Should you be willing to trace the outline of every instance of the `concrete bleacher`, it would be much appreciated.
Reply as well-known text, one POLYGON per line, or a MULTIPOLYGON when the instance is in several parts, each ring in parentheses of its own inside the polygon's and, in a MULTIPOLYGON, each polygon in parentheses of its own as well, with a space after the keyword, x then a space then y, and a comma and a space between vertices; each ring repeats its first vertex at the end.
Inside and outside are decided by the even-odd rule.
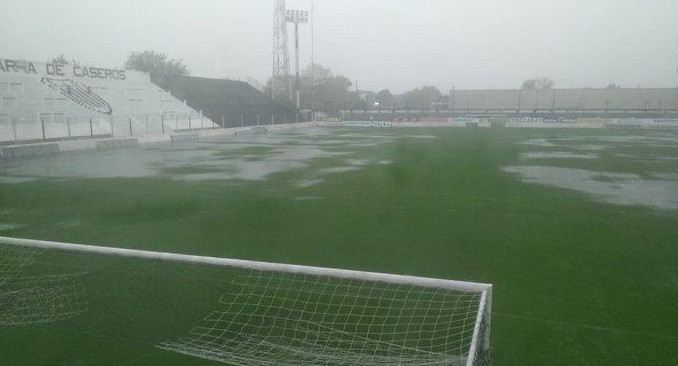
POLYGON ((482 112, 497 111, 513 112, 518 111, 574 111, 582 112, 591 111, 647 112, 664 113, 678 113, 678 88, 632 88, 602 89, 582 88, 578 89, 517 90, 454 90, 450 97, 451 106, 456 111, 482 112))
POLYGON ((84 137, 122 137, 169 133, 177 131, 217 127, 210 119, 151 82, 149 74, 130 70, 111 69, 76 65, 62 65, 18 60, 0 59, 0 143, 5 144, 17 142, 45 141, 84 137))
POLYGON ((226 127, 237 127, 263 125, 280 124, 295 122, 302 117, 293 109, 278 103, 268 96, 247 83, 242 81, 183 76, 173 76, 152 74, 151 79, 154 83, 178 98, 186 101, 187 105, 194 109, 203 111, 204 115, 219 125, 226 127))

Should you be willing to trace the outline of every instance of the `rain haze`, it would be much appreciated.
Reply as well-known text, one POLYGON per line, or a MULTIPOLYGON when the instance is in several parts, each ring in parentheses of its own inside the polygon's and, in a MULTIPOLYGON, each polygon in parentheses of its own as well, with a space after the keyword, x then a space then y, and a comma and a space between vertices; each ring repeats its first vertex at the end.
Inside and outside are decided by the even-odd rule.
MULTIPOLYGON (((359 82, 361 88, 376 90, 387 88, 399 93, 422 85, 433 85, 441 89, 519 88, 523 80, 533 77, 547 77, 555 81, 557 87, 602 87, 613 82, 626 87, 670 87, 678 85, 678 21, 678 2, 673 0, 623 1, 613 0, 581 1, 500 0, 474 1, 343 0, 339 1, 316 1, 314 5, 315 62, 359 82)), ((62 53, 83 63, 114 67, 122 65, 130 52, 149 49, 167 53, 169 57, 183 59, 195 76, 242 78, 249 76, 264 82, 271 76, 272 24, 272 1, 218 0, 174 1, 126 0, 115 1, 59 0, 5 1, 0 12, 0 28, 3 32, 0 49, 5 57, 47 60, 62 53)), ((301 28, 301 68, 310 62, 311 27, 306 25, 301 28)), ((290 1, 287 7, 311 10, 311 1, 290 1)))
POLYGON ((678 0, 0 0, 0 366, 88 365, 107 366, 571 366, 678 365, 678 0))

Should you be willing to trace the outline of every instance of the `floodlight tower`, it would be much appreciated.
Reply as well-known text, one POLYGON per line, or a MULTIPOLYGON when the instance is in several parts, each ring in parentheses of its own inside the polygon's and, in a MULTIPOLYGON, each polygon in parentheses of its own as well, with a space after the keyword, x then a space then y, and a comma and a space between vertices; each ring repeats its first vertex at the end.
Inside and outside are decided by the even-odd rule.
POLYGON ((284 88, 287 92, 287 97, 291 97, 291 87, 287 33, 286 10, 285 0, 275 0, 274 7, 274 28, 273 51, 273 69, 271 85, 271 96, 275 99, 276 88, 276 84, 281 82, 285 84, 284 88))
POLYGON ((295 52, 296 74, 295 88, 296 98, 296 106, 298 110, 300 107, 300 90, 299 49, 299 36, 298 27, 300 23, 308 23, 308 11, 296 10, 286 10, 285 14, 285 18, 286 22, 293 23, 295 28, 295 52))

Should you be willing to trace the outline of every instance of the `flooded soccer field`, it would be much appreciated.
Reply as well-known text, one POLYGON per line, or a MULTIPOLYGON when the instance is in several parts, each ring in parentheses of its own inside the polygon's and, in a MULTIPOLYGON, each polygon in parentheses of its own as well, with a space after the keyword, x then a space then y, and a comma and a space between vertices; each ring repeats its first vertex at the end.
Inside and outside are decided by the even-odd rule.
MULTIPOLYGON (((678 355, 678 311, 678 145, 678 132, 555 129, 317 128, 255 135, 247 133, 174 144, 142 145, 136 148, 78 152, 7 162, 0 169, 0 236, 6 236, 373 271, 494 283, 492 346, 496 365, 609 365, 632 364, 673 365, 678 355)), ((116 268, 113 264, 56 257, 48 264, 90 273, 106 267, 109 272, 91 296, 109 301, 122 311, 109 313, 92 303, 85 315, 60 322, 17 326, 2 325, 3 310, 0 302, 0 346, 14 349, 0 354, 0 364, 21 364, 39 357, 68 361, 69 351, 78 346, 89 364, 110 365, 140 364, 205 365, 206 361, 163 351, 153 345, 184 331, 217 300, 222 290, 205 285, 219 281, 218 272, 189 269, 168 270, 159 264, 116 268), (157 312, 162 300, 175 305, 157 312), (118 325, 112 326, 110 316, 118 316, 118 325)))

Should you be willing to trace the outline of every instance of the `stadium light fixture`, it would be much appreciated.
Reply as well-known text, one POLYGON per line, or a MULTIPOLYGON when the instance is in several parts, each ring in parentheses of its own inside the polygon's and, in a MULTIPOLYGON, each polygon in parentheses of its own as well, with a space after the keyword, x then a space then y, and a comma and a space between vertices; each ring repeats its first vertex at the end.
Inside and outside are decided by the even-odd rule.
POLYGON ((286 22, 291 23, 307 23, 309 18, 309 14, 308 11, 300 10, 295 10, 289 9, 285 11, 285 18, 286 22))

